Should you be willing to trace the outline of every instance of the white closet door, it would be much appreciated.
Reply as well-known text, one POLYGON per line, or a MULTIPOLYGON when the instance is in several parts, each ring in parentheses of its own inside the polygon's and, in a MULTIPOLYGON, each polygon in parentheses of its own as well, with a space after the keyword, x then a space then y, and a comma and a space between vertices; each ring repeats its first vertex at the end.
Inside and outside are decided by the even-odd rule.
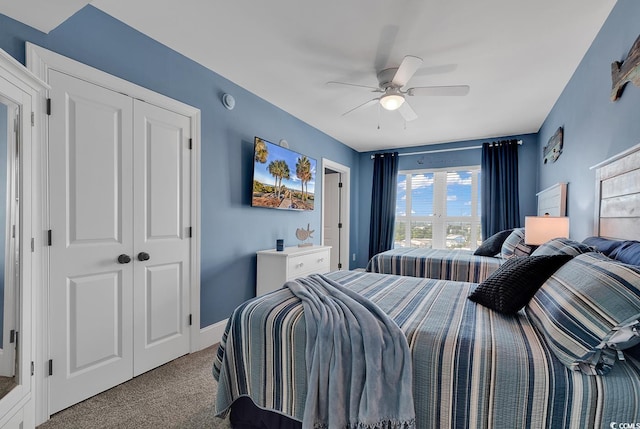
POLYGON ((137 100, 134 105, 134 258, 134 376, 189 352, 190 244, 189 234, 190 210, 190 122, 189 118, 137 100))
POLYGON ((53 374, 50 378, 50 413, 55 412, 116 385, 132 377, 133 357, 132 305, 133 263, 118 263, 119 254, 133 257, 132 209, 132 133, 133 104, 131 98, 52 70, 49 77, 53 104, 49 124, 50 223, 52 230, 52 243, 50 265, 50 346, 53 374))

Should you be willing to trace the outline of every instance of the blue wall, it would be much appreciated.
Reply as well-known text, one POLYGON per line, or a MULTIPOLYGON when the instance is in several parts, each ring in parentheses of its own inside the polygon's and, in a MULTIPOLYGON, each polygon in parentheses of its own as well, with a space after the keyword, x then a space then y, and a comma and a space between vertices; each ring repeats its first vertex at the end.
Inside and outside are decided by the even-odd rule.
POLYGON ((640 32, 640 3, 636 0, 619 0, 539 131, 539 153, 559 126, 564 126, 564 146, 562 155, 554 164, 539 164, 539 190, 560 182, 568 182, 568 214, 571 219, 571 237, 580 240, 593 234, 594 217, 595 173, 590 167, 640 142, 640 89, 629 82, 618 102, 610 101, 612 81, 610 67, 612 62, 624 60, 640 32))
MULTIPOLYGON (((317 230, 313 242, 319 244, 321 215, 319 196, 315 211, 306 213, 250 207, 253 155, 253 139, 256 135, 277 143, 282 137, 289 142, 290 148, 318 160, 318 168, 323 157, 350 167, 353 175, 357 177, 357 152, 211 71, 158 43, 91 6, 87 6, 47 35, 0 14, 0 47, 23 63, 25 56, 24 42, 28 41, 201 109, 202 115, 201 210, 201 327, 207 326, 228 317, 236 305, 255 295, 256 251, 275 247, 275 238, 283 238, 290 243, 295 243, 295 228, 309 224, 317 230), (224 108, 220 101, 222 93, 230 93, 236 98, 236 108, 231 111, 224 108)), ((356 196, 358 186, 352 186, 352 225, 358 214, 356 196)), ((357 234, 353 231, 351 247, 356 248, 357 234)), ((320 196, 321 185, 319 179, 315 187, 320 196)))
MULTIPOLYGON (((483 143, 507 139, 520 139, 524 142, 518 149, 519 174, 520 213, 524 226, 524 215, 535 215, 537 211, 536 191, 537 179, 536 175, 537 135, 533 134, 459 142, 436 145, 421 146, 391 150, 401 153, 407 153, 445 149, 479 146, 483 143)), ((371 189, 373 174, 373 162, 371 158, 372 154, 377 152, 364 152, 359 154, 360 162, 358 182, 361 190, 357 204, 360 208, 360 215, 358 223, 358 234, 360 238, 358 242, 356 266, 365 267, 368 261, 369 232, 371 199, 371 189)), ((399 170, 434 169, 451 167, 481 165, 481 149, 469 149, 467 150, 435 153, 423 155, 408 155, 399 157, 399 170), (419 160, 423 164, 418 164, 419 160)))

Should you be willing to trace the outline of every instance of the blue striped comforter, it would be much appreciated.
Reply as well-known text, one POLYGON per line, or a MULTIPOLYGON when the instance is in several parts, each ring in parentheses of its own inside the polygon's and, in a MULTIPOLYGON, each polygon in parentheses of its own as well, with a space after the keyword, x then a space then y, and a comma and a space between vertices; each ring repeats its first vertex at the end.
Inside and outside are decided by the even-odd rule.
POLYGON ((402 275, 407 276, 481 283, 505 261, 498 257, 476 256, 470 250, 455 249, 399 248, 380 253, 371 258, 366 268, 367 272, 402 275))
MULTIPOLYGON (((640 363, 630 358, 616 364, 607 376, 589 376, 568 369, 558 361, 522 311, 515 317, 503 316, 465 299, 476 285, 437 280, 344 271, 329 273, 329 277, 372 300, 396 322, 405 334, 412 353, 414 392, 417 428, 609 428, 611 423, 640 422, 640 363)), ((230 318, 214 364, 213 374, 219 381, 216 409, 218 414, 226 412, 237 397, 249 396, 257 406, 301 420, 306 394, 305 321, 301 303, 287 288, 241 304, 230 318)))

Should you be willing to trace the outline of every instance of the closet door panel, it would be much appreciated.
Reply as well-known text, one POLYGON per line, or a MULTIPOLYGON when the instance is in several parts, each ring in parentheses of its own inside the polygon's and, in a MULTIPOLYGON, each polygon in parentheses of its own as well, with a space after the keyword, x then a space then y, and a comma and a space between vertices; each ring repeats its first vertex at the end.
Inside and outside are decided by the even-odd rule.
POLYGON ((51 236, 50 269, 50 349, 53 373, 50 379, 50 413, 55 412, 116 385, 132 377, 133 351, 132 264, 118 262, 119 255, 131 255, 133 244, 132 221, 133 214, 132 165, 133 104, 131 98, 56 71, 50 70, 52 111, 49 121, 49 195, 51 236))
POLYGON ((189 118, 137 100, 134 103, 134 136, 136 143, 134 149, 134 253, 137 259, 134 268, 134 305, 135 309, 134 332, 134 375, 139 374, 189 352, 189 281, 190 242, 188 231, 190 216, 190 152, 189 148, 190 124, 189 118))

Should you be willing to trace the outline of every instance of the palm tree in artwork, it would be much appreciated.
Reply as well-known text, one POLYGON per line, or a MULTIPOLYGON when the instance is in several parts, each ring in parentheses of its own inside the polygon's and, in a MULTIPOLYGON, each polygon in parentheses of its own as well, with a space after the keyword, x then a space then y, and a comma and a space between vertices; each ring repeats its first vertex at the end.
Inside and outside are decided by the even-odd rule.
POLYGON ((279 166, 277 161, 271 161, 267 167, 268 172, 275 178, 274 191, 276 192, 276 196, 278 196, 278 190, 279 166))
POLYGON ((290 170, 288 166, 284 160, 276 160, 269 163, 267 168, 269 172, 275 179, 275 186, 276 197, 280 199, 280 189, 283 179, 290 179, 290 170))
POLYGON ((307 196, 305 192, 305 187, 306 183, 310 180, 311 176, 311 167, 310 160, 304 155, 297 159, 296 166, 296 175, 301 181, 301 191, 303 201, 307 199, 307 196))
POLYGON ((280 181, 280 185, 282 188, 282 180, 285 179, 290 179, 290 169, 286 161, 282 160, 278 160, 279 165, 279 169, 280 175, 279 174, 280 181))
POLYGON ((268 156, 268 149, 266 143, 261 139, 256 139, 255 148, 255 161, 263 164, 266 163, 268 156))

